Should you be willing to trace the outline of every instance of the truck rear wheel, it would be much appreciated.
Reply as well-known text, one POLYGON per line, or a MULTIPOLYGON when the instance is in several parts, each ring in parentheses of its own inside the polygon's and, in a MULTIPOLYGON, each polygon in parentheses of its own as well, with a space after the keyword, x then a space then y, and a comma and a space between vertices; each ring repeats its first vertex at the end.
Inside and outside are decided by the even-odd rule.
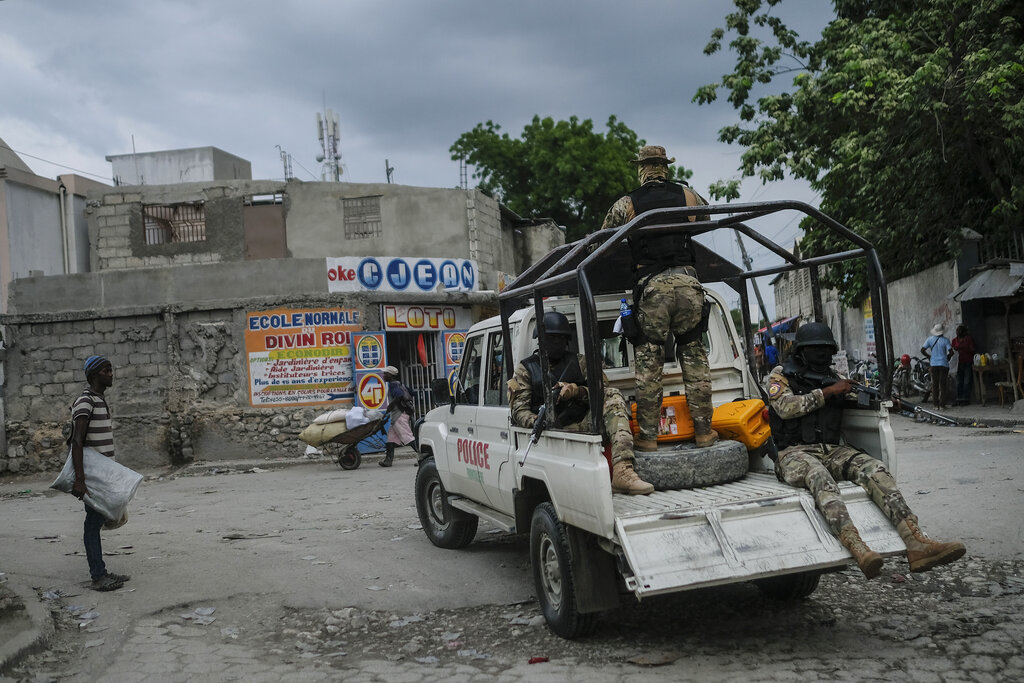
POLYGON ((417 512, 424 531, 430 541, 436 546, 448 549, 457 549, 465 547, 474 539, 479 521, 477 517, 452 507, 448 501, 448 496, 439 477, 434 459, 430 457, 420 463, 417 473, 415 485, 415 493, 417 512))
POLYGON ((568 640, 591 634, 596 626, 596 614, 582 614, 578 611, 576 602, 575 569, 567 535, 564 525, 558 519, 553 505, 549 501, 536 506, 532 517, 530 537, 530 555, 535 588, 545 618, 552 632, 568 640))
POLYGON ((635 452, 634 469, 640 478, 654 485, 656 490, 679 490, 725 483, 742 478, 749 468, 749 456, 745 446, 737 441, 723 440, 705 448, 698 448, 690 443, 681 444, 672 448, 664 447, 655 452, 635 452))
POLYGON ((755 581, 759 589, 767 596, 773 599, 787 601, 802 599, 811 595, 818 586, 820 578, 820 572, 801 572, 762 579, 755 581))

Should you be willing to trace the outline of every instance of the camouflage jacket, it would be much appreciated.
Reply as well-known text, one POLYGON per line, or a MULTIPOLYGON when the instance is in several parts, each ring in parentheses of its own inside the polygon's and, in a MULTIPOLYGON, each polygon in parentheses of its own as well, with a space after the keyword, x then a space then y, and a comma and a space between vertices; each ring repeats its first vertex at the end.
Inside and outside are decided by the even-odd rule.
MULTIPOLYGON (((510 410, 512 423, 517 426, 529 428, 533 427, 537 418, 537 414, 531 405, 532 391, 532 381, 528 370, 523 363, 519 362, 516 367, 513 378, 508 381, 510 410)), ((579 353, 578 360, 581 370, 585 376, 587 371, 585 357, 579 353)), ((589 401, 589 387, 583 386, 584 391, 583 396, 575 400, 589 401)), ((607 377, 603 376, 604 384, 608 383, 607 377)))

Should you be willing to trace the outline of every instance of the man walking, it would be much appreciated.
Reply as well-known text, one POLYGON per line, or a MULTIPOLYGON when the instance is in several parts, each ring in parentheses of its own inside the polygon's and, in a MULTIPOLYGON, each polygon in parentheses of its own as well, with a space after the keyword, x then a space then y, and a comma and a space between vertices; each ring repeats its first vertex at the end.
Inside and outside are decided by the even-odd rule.
POLYGON ((929 369, 931 380, 931 395, 937 409, 943 409, 947 406, 948 400, 947 394, 948 390, 949 362, 953 354, 953 349, 949 340, 944 336, 945 327, 941 322, 931 328, 931 336, 926 340, 921 348, 921 353, 929 358, 929 369))
MULTIPOLYGON (((641 336, 634 340, 638 432, 633 445, 639 451, 656 451, 663 392, 664 346, 671 331, 675 338, 688 409, 694 424, 695 442, 698 447, 711 446, 719 436, 711 427, 713 413, 710 370, 702 336, 706 330, 710 308, 705 302, 705 291, 696 276, 694 250, 688 233, 629 238, 635 282, 634 301, 641 336)), ((625 224, 641 213, 658 208, 708 205, 706 201, 684 183, 669 182, 669 165, 676 160, 668 158, 664 146, 644 146, 635 160, 641 186, 613 204, 602 225, 602 229, 613 228, 625 224)))
MULTIPOLYGON (((114 447, 111 415, 104 396, 105 390, 113 384, 113 365, 105 358, 95 355, 89 357, 84 365, 87 386, 71 406, 73 429, 71 437, 71 454, 75 475, 72 493, 81 500, 87 494, 83 448, 89 447, 107 457, 114 458, 114 447)), ((92 581, 91 588, 100 591, 112 591, 121 588, 131 577, 108 572, 103 561, 100 530, 108 520, 85 502, 84 545, 92 581)))

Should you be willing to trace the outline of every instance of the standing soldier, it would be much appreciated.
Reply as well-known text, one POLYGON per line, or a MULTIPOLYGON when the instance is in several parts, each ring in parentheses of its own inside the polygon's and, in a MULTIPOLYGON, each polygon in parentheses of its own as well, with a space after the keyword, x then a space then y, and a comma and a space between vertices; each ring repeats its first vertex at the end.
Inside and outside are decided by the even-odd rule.
MULTIPOLYGON (((663 390, 662 378, 666 343, 670 332, 674 334, 690 416, 693 420, 696 446, 704 448, 715 443, 719 436, 711 427, 713 412, 710 371, 702 336, 707 328, 710 306, 706 303, 704 290, 696 276, 694 252, 689 233, 631 238, 630 243, 635 280, 634 299, 640 334, 634 341, 638 433, 633 445, 639 451, 656 451, 663 390)), ((639 188, 616 201, 607 214, 601 229, 619 227, 646 211, 658 208, 708 205, 706 201, 684 183, 669 182, 669 165, 676 160, 668 158, 664 146, 644 146, 634 161, 638 166, 639 188)))

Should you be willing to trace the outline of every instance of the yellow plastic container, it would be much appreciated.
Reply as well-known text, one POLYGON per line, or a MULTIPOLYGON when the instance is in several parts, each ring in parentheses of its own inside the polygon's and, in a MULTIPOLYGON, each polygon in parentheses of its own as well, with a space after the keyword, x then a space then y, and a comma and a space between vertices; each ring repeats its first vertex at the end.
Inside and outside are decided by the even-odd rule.
MULTIPOLYGON (((764 403, 759 398, 727 403, 715 408, 712 419, 712 426, 722 438, 741 442, 750 450, 757 448, 764 444, 770 435, 770 427, 763 415, 764 403)), ((662 443, 687 440, 694 438, 694 429, 685 396, 665 396, 663 400, 662 411, 657 440, 662 443)), ((636 403, 631 403, 631 430, 636 434, 638 429, 636 421, 636 403)))

